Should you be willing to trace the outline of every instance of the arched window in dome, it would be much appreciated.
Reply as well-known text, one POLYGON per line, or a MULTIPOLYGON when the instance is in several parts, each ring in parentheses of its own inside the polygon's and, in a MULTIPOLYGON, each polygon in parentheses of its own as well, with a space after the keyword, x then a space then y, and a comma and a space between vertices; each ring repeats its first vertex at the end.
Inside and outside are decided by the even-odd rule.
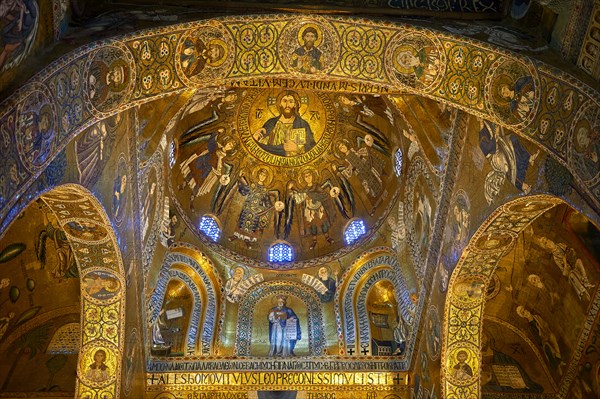
POLYGON ((362 219, 355 219, 349 223, 344 232, 345 241, 347 245, 351 245, 359 239, 366 234, 366 225, 362 219))
POLYGON ((398 148, 395 153, 394 156, 394 171, 397 177, 401 177, 402 168, 403 156, 400 148, 398 148))
POLYGON ((293 261, 293 250, 291 246, 285 243, 280 242, 271 246, 268 251, 268 262, 289 262, 293 261))
POLYGON ((49 354, 75 354, 79 353, 80 342, 81 328, 79 323, 69 323, 60 327, 54 334, 49 345, 48 346, 46 352, 49 354))
POLYGON ((220 241, 221 233, 221 229, 218 224, 218 223, 213 217, 208 215, 203 215, 200 221, 199 229, 204 235, 214 242, 220 241))

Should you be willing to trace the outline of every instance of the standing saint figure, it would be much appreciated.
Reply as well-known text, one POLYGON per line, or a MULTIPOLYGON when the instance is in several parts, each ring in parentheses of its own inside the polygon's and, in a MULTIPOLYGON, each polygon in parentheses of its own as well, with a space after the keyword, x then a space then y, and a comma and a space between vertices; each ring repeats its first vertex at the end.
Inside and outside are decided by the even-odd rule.
POLYGON ((315 42, 319 39, 319 34, 315 28, 309 25, 302 33, 302 40, 304 43, 294 51, 291 60, 291 66, 298 71, 304 73, 313 73, 322 70, 321 58, 322 52, 315 46, 315 42))
POLYGON ((339 191, 331 190, 327 192, 324 185, 319 185, 317 181, 317 171, 310 169, 303 170, 302 176, 306 185, 301 191, 297 190, 291 181, 288 185, 289 198, 287 207, 288 213, 286 217, 286 238, 291 227, 293 216, 293 211, 295 204, 302 205, 301 216, 301 220, 303 224, 303 236, 312 235, 312 240, 309 249, 314 249, 317 244, 317 236, 322 233, 329 244, 336 242, 329 236, 329 232, 331 225, 331 220, 334 216, 334 212, 331 208, 329 198, 333 194, 339 196, 339 191))
POLYGON ((563 372, 562 368, 566 363, 562 360, 562 356, 556 335, 551 330, 549 324, 538 314, 534 314, 520 304, 516 309, 517 315, 527 320, 531 331, 542 348, 545 356, 550 363, 550 365, 558 371, 561 376, 563 372))
POLYGON ((239 266, 234 269, 233 274, 230 279, 227 280, 225 287, 225 292, 227 300, 232 303, 236 303, 240 299, 238 295, 239 289, 238 291, 238 286, 243 282, 245 275, 245 269, 239 266))
POLYGON ((289 90, 282 92, 277 98, 277 104, 280 114, 266 121, 262 128, 253 133, 253 137, 263 149, 275 155, 284 156, 296 156, 307 152, 314 147, 316 143, 310 125, 303 118, 298 115, 298 111, 300 106, 300 97, 296 92, 289 90))
POLYGON ((115 219, 120 220, 122 217, 123 210, 122 209, 122 205, 124 205, 124 195, 126 190, 127 184, 127 175, 123 174, 115 179, 113 185, 113 211, 115 219))
POLYGON ((539 153, 539 151, 531 155, 515 134, 504 134, 503 129, 490 122, 482 120, 480 123, 479 145, 482 152, 491 165, 493 170, 486 176, 486 180, 484 186, 484 191, 485 197, 488 203, 492 202, 499 191, 502 184, 506 178, 518 189, 527 195, 531 190, 531 186, 525 182, 526 174, 529 166, 533 164, 539 153))
POLYGON ((325 286, 326 290, 323 294, 319 293, 319 297, 323 303, 330 302, 333 300, 335 294, 337 283, 337 274, 335 275, 335 279, 331 277, 329 271, 327 267, 321 267, 318 271, 318 276, 321 283, 325 286))
POLYGON ((298 317, 292 309, 286 306, 287 297, 283 295, 277 295, 277 306, 272 308, 268 316, 269 324, 269 337, 270 343, 269 356, 295 356, 294 350, 297 340, 301 340, 301 331, 298 317))

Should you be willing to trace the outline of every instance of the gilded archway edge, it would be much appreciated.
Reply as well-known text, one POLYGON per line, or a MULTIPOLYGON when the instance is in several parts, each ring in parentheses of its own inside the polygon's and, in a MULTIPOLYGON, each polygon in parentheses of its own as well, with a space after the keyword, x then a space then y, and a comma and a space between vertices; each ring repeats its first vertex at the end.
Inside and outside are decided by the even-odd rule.
POLYGON ((61 228, 67 230, 70 225, 77 224, 90 234, 79 237, 67 236, 77 262, 81 283, 81 346, 79 354, 77 370, 76 397, 84 397, 90 395, 97 397, 118 398, 120 394, 122 353, 124 341, 125 311, 125 274, 121 254, 115 234, 108 216, 94 195, 83 187, 73 184, 67 184, 55 188, 40 196, 41 200, 51 209, 61 228), (104 352, 105 359, 109 372, 107 378, 101 381, 94 381, 88 378, 86 372, 99 349, 104 352), (104 284, 111 284, 109 294, 102 296, 95 295, 93 288, 99 279, 104 284), (101 240, 93 234, 98 232, 104 235, 101 240))
MULTIPOLYGON (((7 192, 0 204, 0 217, 3 229, 10 221, 9 210, 70 140, 85 128, 106 117, 155 99, 187 90, 213 86, 230 87, 283 87, 383 94, 416 94, 443 102, 506 127, 538 144, 568 168, 593 201, 600 205, 600 189, 584 184, 588 180, 573 167, 568 147, 578 116, 577 110, 583 108, 597 112, 600 101, 599 93, 572 77, 538 61, 486 44, 421 27, 340 17, 283 15, 251 17, 229 17, 176 25, 90 44, 63 57, 39 73, 5 101, 0 119, 0 128, 12 136, 6 143, 15 143, 24 128, 17 123, 19 115, 28 110, 39 111, 42 106, 35 101, 51 101, 53 114, 50 152, 45 159, 27 159, 32 163, 16 184, 0 188, 7 192), (272 57, 266 65, 247 68, 246 72, 239 68, 248 52, 278 54, 283 39, 306 23, 319 26, 324 36, 337 45, 328 58, 332 64, 323 69, 324 73, 302 73, 285 64, 285 57, 272 57), (202 32, 209 32, 223 42, 224 59, 193 76, 185 76, 180 54, 176 53, 185 38, 202 36, 202 32), (129 81, 123 83, 121 92, 113 90, 101 102, 97 96, 98 87, 92 87, 89 70, 93 62, 119 60, 129 81), (500 106, 492 86, 506 82, 515 86, 521 78, 529 78, 535 98, 519 115, 513 105, 500 106), (426 72, 417 79, 408 80, 394 59, 406 46, 429 48, 429 78, 426 72), (265 42, 242 43, 237 36, 242 28, 257 33, 266 26, 273 37, 265 42), (69 71, 76 73, 78 91, 59 98, 60 79, 69 71), (559 113, 568 131, 553 131, 552 116, 559 113), (360 51, 369 64, 359 65, 350 64, 356 51, 360 51), (356 37, 372 37, 378 40, 356 47, 352 34, 356 37), (83 99, 83 107, 77 115, 70 115, 75 102, 83 99), (549 105, 550 97, 564 105, 558 110, 549 105), (31 87, 44 94, 31 98, 31 87)), ((25 165, 28 154, 20 153, 18 149, 10 148, 8 164, 25 165)), ((600 170, 590 173, 598 177, 600 170)))
POLYGON ((481 398, 480 373, 481 367, 481 339, 485 299, 484 295, 465 298, 455 292, 455 288, 463 281, 477 281, 485 293, 499 260, 512 249, 517 236, 522 231, 546 211, 565 202, 560 199, 549 195, 537 195, 516 199, 501 206, 493 212, 472 237, 462 254, 450 279, 444 310, 443 342, 441 364, 443 397, 450 399, 469 398, 481 398), (466 361, 473 370, 473 375, 467 378, 454 378, 453 372, 458 353, 464 351, 467 355, 466 361), (483 244, 491 246, 489 250, 481 250, 483 244))

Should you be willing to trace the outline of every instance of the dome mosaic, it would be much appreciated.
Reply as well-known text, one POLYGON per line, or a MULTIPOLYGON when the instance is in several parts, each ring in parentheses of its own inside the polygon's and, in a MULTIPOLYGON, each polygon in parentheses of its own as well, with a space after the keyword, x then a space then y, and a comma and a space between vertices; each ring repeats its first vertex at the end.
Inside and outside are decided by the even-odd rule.
POLYGON ((285 262, 292 267, 350 250, 354 246, 346 244, 344 232, 359 219, 365 225, 364 236, 371 236, 383 222, 393 205, 399 185, 393 166, 398 146, 395 106, 379 95, 358 96, 301 89, 262 89, 231 89, 209 93, 197 91, 169 123, 172 140, 172 163, 170 179, 174 202, 191 230, 206 239, 207 243, 227 257, 248 258, 263 264, 268 261, 269 248, 279 243, 288 244, 292 249, 294 262, 285 262), (219 229, 219 233, 208 233, 201 228, 211 218, 219 229))

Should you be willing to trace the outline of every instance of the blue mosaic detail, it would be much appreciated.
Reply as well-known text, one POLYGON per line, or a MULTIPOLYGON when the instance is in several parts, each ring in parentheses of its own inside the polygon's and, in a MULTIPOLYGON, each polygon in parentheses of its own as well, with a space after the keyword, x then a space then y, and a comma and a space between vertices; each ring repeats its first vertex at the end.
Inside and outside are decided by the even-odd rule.
POLYGON ((364 221, 360 219, 358 219, 351 222, 348 226, 344 232, 344 236, 346 244, 350 245, 357 241, 361 237, 366 234, 366 227, 364 221))
POLYGON ((176 161, 175 156, 175 144, 172 140, 170 143, 169 150, 169 165, 171 169, 172 169, 175 164, 176 161))
POLYGON ((216 221, 213 217, 204 215, 206 216, 202 216, 199 227, 199 230, 207 237, 214 242, 218 242, 221 236, 221 230, 218 225, 216 221))
POLYGON ((293 261, 293 250, 291 246, 287 244, 283 243, 277 243, 269 248, 268 255, 268 262, 289 262, 293 261))
POLYGON ((402 170, 403 156, 401 150, 402 149, 397 149, 394 155, 394 171, 396 176, 399 177, 401 176, 402 170))

